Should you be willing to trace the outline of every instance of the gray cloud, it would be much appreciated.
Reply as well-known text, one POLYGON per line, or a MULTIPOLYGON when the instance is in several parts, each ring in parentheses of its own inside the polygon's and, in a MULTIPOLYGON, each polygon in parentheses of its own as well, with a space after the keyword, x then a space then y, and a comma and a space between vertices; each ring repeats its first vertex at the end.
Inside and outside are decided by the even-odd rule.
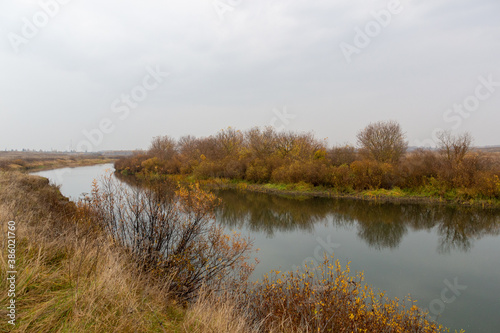
MULTIPOLYGON (((387 8, 388 1, 285 1, 243 0, 221 19, 209 1, 117 1, 73 1, 61 6, 57 14, 15 54, 8 38, 10 32, 22 35, 23 18, 31 19, 41 9, 36 1, 4 1, 0 6, 0 148, 66 149, 70 143, 84 139, 82 132, 96 127, 102 118, 110 118, 116 127, 96 149, 131 149, 146 146, 153 135, 168 134, 178 137, 185 134, 208 135, 228 126, 243 128, 268 125, 273 116, 272 108, 285 106, 298 117, 287 126, 289 130, 313 131, 320 137, 328 137, 331 143, 354 142, 355 133, 371 121, 393 119, 399 120, 407 132, 411 143, 429 138, 435 128, 452 128, 442 117, 445 111, 474 92, 479 77, 491 74, 500 82, 500 25, 498 18, 500 2, 491 0, 442 0, 430 2, 402 1, 403 11, 393 16, 388 26, 347 63, 339 46, 341 42, 353 43, 356 27, 363 28, 373 18, 371 12, 387 8), (171 75, 131 112, 127 119, 121 120, 111 110, 112 102, 141 83, 148 66, 158 66, 171 75)), ((499 120, 500 88, 462 123, 458 131, 470 131, 479 145, 500 144, 499 120)))

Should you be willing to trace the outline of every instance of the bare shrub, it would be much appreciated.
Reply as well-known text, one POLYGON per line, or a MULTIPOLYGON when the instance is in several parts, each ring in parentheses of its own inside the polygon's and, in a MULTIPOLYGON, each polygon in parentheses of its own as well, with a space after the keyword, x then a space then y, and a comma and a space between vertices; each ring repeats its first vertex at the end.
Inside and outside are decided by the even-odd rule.
POLYGON ((398 185, 402 187, 416 188, 425 184, 426 180, 432 177, 437 177, 442 169, 442 161, 436 152, 430 150, 418 149, 408 154, 407 154, 400 164, 398 170, 400 181, 398 185))
POLYGON ((449 131, 443 131, 438 134, 438 147, 440 152, 448 162, 452 168, 460 164, 464 159, 467 153, 470 151, 473 140, 470 133, 465 133, 458 135, 454 135, 449 131))
POLYGON ((336 146, 328 150, 327 157, 330 162, 333 166, 340 166, 344 164, 350 165, 353 162, 357 160, 357 153, 355 147, 348 145, 342 146, 336 146))
MULTIPOLYGON (((80 208, 62 196, 56 187, 49 185, 48 179, 17 173, 0 176, 0 219, 4 221, 16 220, 16 249, 17 265, 16 308, 19 314, 14 327, 5 320, 0 323, 0 332, 145 332, 160 331, 162 323, 168 323, 167 308, 170 300, 160 289, 148 284, 141 274, 136 274, 126 255, 101 233, 95 223, 91 223, 80 208)), ((0 245, 6 246, 7 224, 3 222, 0 227, 0 245)), ((0 274, 0 289, 8 290, 7 271, 3 270, 0 274)), ((5 291, 0 297, 0 303, 7 304, 10 299, 5 291)), ((6 264, 6 252, 2 251, 0 260, 6 264)))
POLYGON ((168 136, 156 136, 152 141, 148 152, 149 154, 158 158, 163 161, 170 160, 177 154, 177 142, 172 138, 168 136))
POLYGON ((213 194, 203 191, 195 184, 189 189, 181 188, 172 196, 159 186, 144 189, 136 188, 127 188, 123 185, 115 182, 109 176, 104 179, 101 188, 95 182, 88 207, 95 221, 101 223, 115 242, 129 251, 140 269, 149 273, 160 282, 168 285, 169 291, 181 299, 189 300, 194 296, 203 283, 215 289, 226 283, 237 285, 245 282, 253 267, 246 263, 251 245, 250 241, 237 235, 226 236, 221 228, 214 223, 213 207, 218 203, 213 194))

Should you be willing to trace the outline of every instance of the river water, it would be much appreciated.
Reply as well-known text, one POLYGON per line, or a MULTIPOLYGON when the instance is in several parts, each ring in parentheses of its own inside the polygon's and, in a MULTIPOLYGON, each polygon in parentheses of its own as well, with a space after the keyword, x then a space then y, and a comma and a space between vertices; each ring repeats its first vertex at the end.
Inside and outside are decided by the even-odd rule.
MULTIPOLYGON (((332 254, 343 264, 350 262, 351 272, 364 271, 365 281, 377 289, 385 290, 388 296, 402 298, 409 294, 418 301, 417 305, 429 309, 438 322, 454 330, 464 329, 468 332, 500 332, 500 214, 498 210, 482 210, 422 204, 383 204, 352 200, 337 200, 322 198, 296 199, 258 193, 244 193, 230 190, 217 192, 224 204, 217 212, 217 221, 229 231, 235 230, 254 239, 254 247, 260 249, 256 255, 260 262, 253 275, 254 280, 272 269, 287 270, 299 267, 305 262, 317 261, 325 254, 332 254)), ((82 194, 91 192, 91 182, 107 172, 114 171, 111 164, 44 171, 35 174, 51 179, 53 183, 61 186, 61 193, 76 201, 82 194)))

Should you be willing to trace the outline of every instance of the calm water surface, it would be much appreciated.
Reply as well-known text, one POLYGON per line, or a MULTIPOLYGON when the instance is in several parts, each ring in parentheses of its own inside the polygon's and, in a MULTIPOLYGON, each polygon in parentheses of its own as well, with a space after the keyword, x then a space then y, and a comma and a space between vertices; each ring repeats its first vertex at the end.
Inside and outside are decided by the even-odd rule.
MULTIPOLYGON (((217 213, 217 220, 228 230, 235 230, 254 238, 254 246, 261 249, 256 255, 260 261, 253 276, 254 280, 272 269, 288 270, 301 266, 304 261, 314 261, 325 253, 335 255, 343 264, 351 261, 351 271, 364 271, 366 282, 377 288, 387 291, 388 295, 400 297, 411 294, 420 307, 427 308, 437 316, 437 321, 453 330, 462 328, 469 332, 500 332, 500 211, 496 211, 411 204, 378 204, 360 201, 314 198, 299 200, 257 193, 242 193, 234 191, 222 191, 218 194, 225 204, 217 213)), ((75 199, 91 191, 91 181, 113 168, 111 164, 104 165, 44 171, 36 174, 49 178, 54 183, 60 185, 63 194, 75 199)))

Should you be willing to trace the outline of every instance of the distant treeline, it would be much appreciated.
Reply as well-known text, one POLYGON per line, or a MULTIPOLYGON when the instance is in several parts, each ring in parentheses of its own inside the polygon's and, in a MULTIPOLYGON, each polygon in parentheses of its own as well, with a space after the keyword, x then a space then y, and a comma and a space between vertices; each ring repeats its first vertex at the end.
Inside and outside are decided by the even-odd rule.
POLYGON ((196 138, 192 136, 186 136, 176 140, 168 136, 154 138, 148 151, 139 153, 116 161, 116 169, 123 174, 140 174, 144 176, 156 174, 174 174, 191 175, 197 179, 224 178, 259 183, 273 183, 288 184, 305 183, 347 193, 366 190, 399 188, 430 196, 448 196, 452 198, 500 198, 500 161, 492 155, 472 149, 472 137, 467 133, 455 136, 448 132, 442 132, 439 136, 439 146, 437 150, 419 149, 407 152, 408 146, 405 135, 398 122, 388 121, 372 123, 358 133, 356 146, 348 145, 328 147, 326 140, 317 140, 312 133, 278 132, 271 128, 253 128, 244 132, 230 128, 208 137, 196 138))

